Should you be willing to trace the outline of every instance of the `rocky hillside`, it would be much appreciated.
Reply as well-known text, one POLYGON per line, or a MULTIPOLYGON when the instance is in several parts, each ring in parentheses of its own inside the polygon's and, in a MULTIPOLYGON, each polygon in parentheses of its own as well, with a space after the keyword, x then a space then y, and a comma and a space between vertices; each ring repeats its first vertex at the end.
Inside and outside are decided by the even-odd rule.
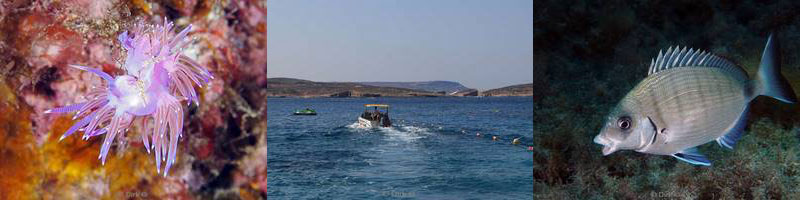
POLYGON ((267 78, 267 96, 294 97, 369 97, 392 96, 443 96, 444 94, 420 90, 392 87, 381 87, 349 82, 317 82, 305 80, 288 78, 267 78))
POLYGON ((527 84, 522 84, 509 86, 501 88, 494 89, 488 90, 484 92, 481 93, 482 96, 532 96, 533 94, 533 86, 532 82, 527 84))
POLYGON ((444 92, 448 94, 460 92, 470 90, 470 89, 461 84, 457 82, 449 81, 427 81, 423 82, 358 82, 361 84, 373 86, 384 87, 390 87, 403 88, 433 92, 444 92))

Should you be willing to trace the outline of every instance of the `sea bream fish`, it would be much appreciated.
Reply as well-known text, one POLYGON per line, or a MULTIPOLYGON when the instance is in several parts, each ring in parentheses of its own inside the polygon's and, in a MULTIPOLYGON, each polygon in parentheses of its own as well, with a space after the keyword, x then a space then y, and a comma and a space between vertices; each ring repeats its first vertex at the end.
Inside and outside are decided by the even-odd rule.
POLYGON ((644 153, 660 155, 670 155, 680 160, 696 165, 710 166, 711 162, 695 148, 698 146, 715 140, 719 145, 732 150, 737 141, 743 134, 749 103, 758 96, 768 96, 787 103, 795 103, 797 99, 793 90, 787 81, 780 73, 779 47, 774 36, 770 35, 763 52, 757 75, 751 79, 743 69, 723 58, 704 51, 682 48, 670 48, 651 61, 647 76, 624 97, 608 115, 606 123, 599 134, 594 138, 594 142, 603 145, 602 155, 608 155, 619 150, 633 150, 644 153))

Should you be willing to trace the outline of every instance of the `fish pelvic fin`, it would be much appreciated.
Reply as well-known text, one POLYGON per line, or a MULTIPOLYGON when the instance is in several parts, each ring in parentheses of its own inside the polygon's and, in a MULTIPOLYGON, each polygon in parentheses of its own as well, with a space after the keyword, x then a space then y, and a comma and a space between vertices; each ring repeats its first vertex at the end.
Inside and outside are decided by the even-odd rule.
POLYGON ((751 100, 758 96, 768 96, 787 103, 796 103, 797 99, 792 87, 781 73, 779 44, 774 34, 770 34, 763 52, 761 60, 755 81, 751 82, 752 86, 750 87, 754 89, 750 96, 751 100))
POLYGON ((744 129, 746 125, 747 119, 747 113, 750 107, 746 106, 740 115, 738 119, 731 129, 724 135, 716 139, 716 142, 721 146, 731 150, 734 148, 737 142, 742 136, 744 133, 744 129))
POLYGON ((692 147, 679 152, 672 155, 674 157, 680 160, 694 165, 709 166, 711 165, 711 163, 705 156, 701 154, 697 151, 696 147, 692 147))

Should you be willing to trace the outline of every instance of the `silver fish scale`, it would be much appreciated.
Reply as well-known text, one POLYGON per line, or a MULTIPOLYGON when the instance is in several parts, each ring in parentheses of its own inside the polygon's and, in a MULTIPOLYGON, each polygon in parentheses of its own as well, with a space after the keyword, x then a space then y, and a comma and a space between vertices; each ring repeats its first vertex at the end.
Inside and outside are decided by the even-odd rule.
POLYGON ((644 114, 653 119, 659 130, 665 129, 664 133, 658 133, 656 142, 644 148, 643 152, 665 155, 671 155, 681 150, 703 144, 712 141, 728 132, 735 124, 747 105, 749 100, 744 91, 745 83, 732 75, 725 69, 706 67, 682 67, 664 70, 648 77, 632 91, 633 98, 641 103, 644 114))

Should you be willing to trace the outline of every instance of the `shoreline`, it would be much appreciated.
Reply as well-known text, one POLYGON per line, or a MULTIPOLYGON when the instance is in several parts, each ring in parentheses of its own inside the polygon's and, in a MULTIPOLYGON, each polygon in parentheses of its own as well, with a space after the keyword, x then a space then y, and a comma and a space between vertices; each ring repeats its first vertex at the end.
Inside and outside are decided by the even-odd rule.
POLYGON ((279 97, 297 97, 301 98, 318 97, 426 97, 446 97, 455 96, 459 97, 470 96, 533 96, 533 84, 531 83, 514 85, 486 90, 481 91, 477 89, 467 88, 457 82, 449 82, 463 88, 455 91, 447 88, 429 86, 435 88, 422 88, 414 84, 431 83, 429 82, 374 82, 370 85, 357 82, 318 82, 306 80, 290 78, 267 78, 267 91, 266 96, 279 97))

